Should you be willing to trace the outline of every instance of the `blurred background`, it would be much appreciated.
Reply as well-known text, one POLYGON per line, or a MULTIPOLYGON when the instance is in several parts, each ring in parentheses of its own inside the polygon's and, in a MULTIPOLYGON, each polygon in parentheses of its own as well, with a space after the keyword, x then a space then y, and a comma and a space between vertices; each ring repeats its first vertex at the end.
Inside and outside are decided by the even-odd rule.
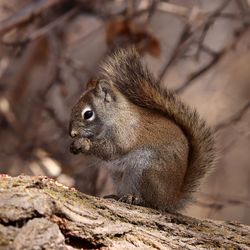
POLYGON ((98 64, 116 47, 124 47, 134 44, 155 76, 159 78, 163 87, 171 88, 185 101, 195 107, 215 130, 219 155, 215 170, 206 180, 196 195, 196 199, 184 212, 189 215, 199 218, 207 218, 223 220, 236 220, 250 225, 250 27, 250 0, 177 0, 173 1, 147 0, 136 0, 132 1, 116 0, 0 0, 0 6, 0 172, 14 176, 22 174, 35 175, 45 175, 53 178, 66 185, 75 187, 81 191, 92 195, 101 196, 112 193, 112 182, 108 175, 106 167, 82 155, 73 155, 69 153, 70 138, 68 134, 68 125, 71 108, 84 90, 86 84, 98 71, 98 64))

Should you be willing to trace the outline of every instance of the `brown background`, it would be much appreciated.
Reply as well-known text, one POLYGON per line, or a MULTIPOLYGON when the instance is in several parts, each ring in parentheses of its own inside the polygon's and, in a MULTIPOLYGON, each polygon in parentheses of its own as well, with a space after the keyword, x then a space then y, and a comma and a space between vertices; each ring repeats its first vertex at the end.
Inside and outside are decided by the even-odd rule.
MULTIPOLYGON (((70 140, 67 130, 71 108, 84 89, 86 82, 96 73, 99 63, 105 56, 111 45, 106 43, 107 29, 107 20, 111 20, 129 6, 130 1, 91 1, 90 6, 84 7, 70 18, 66 14, 75 7, 70 4, 63 7, 49 8, 36 18, 1 35, 0 56, 0 172, 12 175, 24 174, 35 175, 48 175, 67 185, 74 186, 84 192, 99 196, 112 192, 112 184, 105 167, 81 155, 74 156, 69 153, 70 140), (31 38, 28 43, 22 43, 27 37, 31 38), (87 7, 92 8, 91 13, 87 7)), ((184 213, 197 217, 224 220, 237 220, 250 225, 250 107, 250 32, 248 28, 240 33, 241 28, 249 26, 250 9, 248 1, 222 1, 215 0, 205 1, 179 1, 170 1, 170 3, 188 10, 185 18, 165 10, 167 1, 158 1, 151 17, 147 19, 148 11, 132 20, 142 24, 142 29, 156 40, 156 44, 152 45, 157 53, 157 41, 161 47, 160 56, 152 56, 149 49, 145 49, 144 58, 156 76, 162 76, 162 85, 176 90, 183 100, 197 108, 200 113, 216 131, 216 137, 219 154, 216 166, 212 174, 206 180, 197 194, 197 200, 184 213), (166 72, 162 75, 163 69, 172 57, 188 22, 196 40, 219 56, 217 61, 207 70, 191 81, 189 76, 209 63, 214 58, 211 54, 201 51, 197 54, 197 43, 190 43, 185 50, 181 51, 166 72), (221 13, 229 14, 213 20, 204 37, 200 42, 201 32, 195 28, 204 20, 196 15, 197 11, 204 13, 213 13, 224 2, 226 6, 221 13), (179 89, 184 83, 185 89, 179 89)), ((2 0, 0 4, 0 30, 1 21, 21 10, 25 6, 30 5, 32 1, 2 0)), ((149 1, 135 1, 137 8, 143 8, 149 1)), ((129 41, 131 35, 127 34, 129 41)), ((144 37, 141 42, 146 42, 144 37)))

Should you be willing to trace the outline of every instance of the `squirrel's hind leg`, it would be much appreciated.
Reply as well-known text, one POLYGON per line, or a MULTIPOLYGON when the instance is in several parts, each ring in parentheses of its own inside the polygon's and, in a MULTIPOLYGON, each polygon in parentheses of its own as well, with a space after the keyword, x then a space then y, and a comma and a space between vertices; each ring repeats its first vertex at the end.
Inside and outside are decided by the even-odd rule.
POLYGON ((144 201, 148 207, 154 208, 162 211, 166 211, 170 212, 175 211, 180 207, 180 203, 182 199, 182 185, 186 170, 187 166, 187 163, 181 159, 177 160, 176 157, 172 157, 168 156, 166 160, 158 158, 158 162, 155 161, 154 165, 144 170, 142 174, 141 183, 139 190, 141 196, 144 201))

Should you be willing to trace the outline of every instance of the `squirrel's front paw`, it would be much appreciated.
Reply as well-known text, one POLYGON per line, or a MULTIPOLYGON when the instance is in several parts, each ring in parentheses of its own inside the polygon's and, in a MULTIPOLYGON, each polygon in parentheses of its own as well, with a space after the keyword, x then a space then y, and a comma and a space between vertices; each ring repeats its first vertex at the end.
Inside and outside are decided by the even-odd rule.
POLYGON ((137 205, 141 205, 142 201, 141 203, 141 199, 133 195, 129 194, 128 195, 124 195, 118 199, 120 200, 118 201, 124 202, 130 204, 137 205))
POLYGON ((90 149, 91 143, 89 139, 85 138, 82 138, 75 140, 71 143, 70 148, 70 152, 76 154, 81 153, 79 152, 85 153, 89 151, 90 149))

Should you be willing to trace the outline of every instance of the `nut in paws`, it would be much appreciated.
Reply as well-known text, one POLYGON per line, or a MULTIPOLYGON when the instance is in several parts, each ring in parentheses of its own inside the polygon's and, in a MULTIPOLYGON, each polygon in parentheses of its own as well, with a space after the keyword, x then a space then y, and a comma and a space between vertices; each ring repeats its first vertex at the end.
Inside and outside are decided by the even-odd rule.
POLYGON ((76 154, 81 153, 79 152, 85 153, 83 152, 88 152, 90 148, 91 144, 90 140, 89 139, 81 138, 76 140, 75 140, 71 143, 70 148, 70 152, 76 154))
POLYGON ((84 152, 89 151, 91 144, 91 143, 89 139, 80 139, 81 141, 80 140, 81 146, 81 151, 84 152))

